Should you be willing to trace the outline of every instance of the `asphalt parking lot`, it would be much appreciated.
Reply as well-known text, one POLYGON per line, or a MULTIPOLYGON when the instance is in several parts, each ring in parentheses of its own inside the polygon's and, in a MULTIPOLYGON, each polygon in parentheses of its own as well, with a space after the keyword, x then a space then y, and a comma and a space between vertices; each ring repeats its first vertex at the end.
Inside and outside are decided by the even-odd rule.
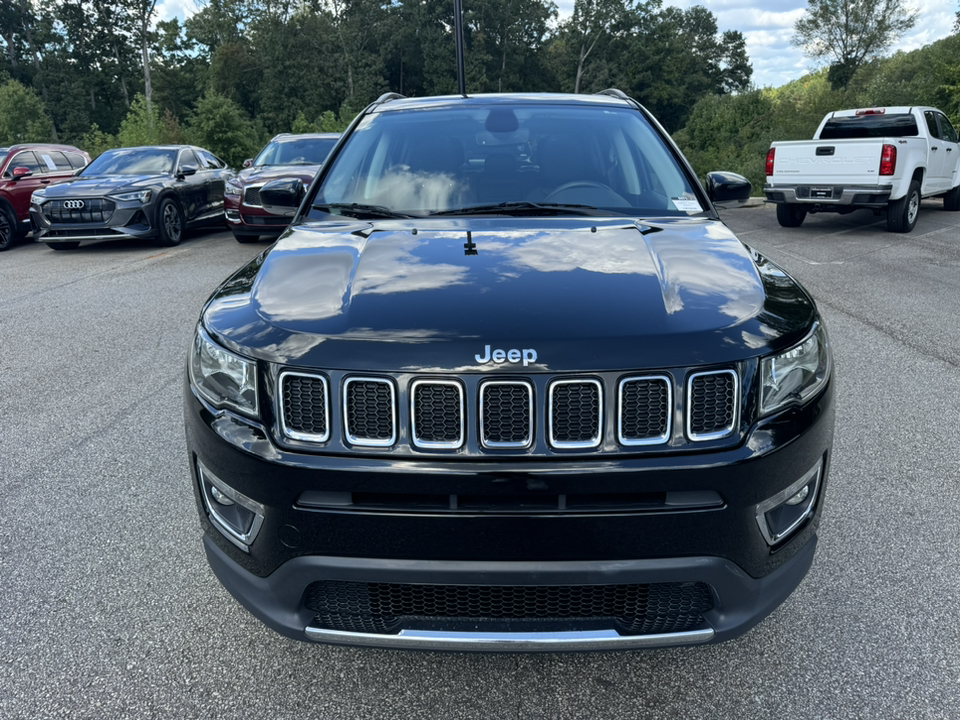
POLYGON ((836 354, 838 389, 837 439, 818 554, 809 578, 785 604, 748 635, 724 645, 621 653, 528 656, 407 653, 307 645, 282 638, 258 623, 221 588, 205 563, 183 444, 181 401, 183 361, 200 305, 218 282, 266 246, 237 244, 228 232, 193 234, 179 247, 167 249, 107 243, 62 253, 29 243, 0 254, 0 593, 0 718, 500 718, 960 718, 960 243, 960 213, 945 213, 938 201, 924 204, 915 232, 891 235, 871 213, 809 216, 801 228, 780 229, 770 205, 726 211, 723 217, 741 238, 795 274, 813 292, 825 314, 836 354))

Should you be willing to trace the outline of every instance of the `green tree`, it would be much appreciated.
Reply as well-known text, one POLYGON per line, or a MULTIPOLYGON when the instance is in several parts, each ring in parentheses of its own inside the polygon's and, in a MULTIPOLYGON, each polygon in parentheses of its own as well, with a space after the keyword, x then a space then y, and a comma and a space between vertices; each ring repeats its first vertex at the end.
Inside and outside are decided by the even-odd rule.
POLYGON ((159 144, 161 141, 161 126, 159 109, 154 105, 148 105, 146 97, 138 92, 133 101, 129 112, 122 122, 117 137, 118 144, 122 147, 130 147, 159 144))
POLYGON ((254 155, 261 145, 252 121, 234 101, 209 90, 197 103, 195 112, 189 117, 187 135, 197 144, 213 152, 233 167, 240 167, 244 160, 254 155))
POLYGON ((795 23, 793 43, 804 50, 807 55, 816 60, 826 60, 829 64, 829 80, 834 88, 846 88, 859 67, 870 58, 878 56, 916 23, 919 13, 911 8, 905 0, 810 0, 807 12, 795 23))
POLYGON ((98 125, 94 123, 87 132, 81 135, 77 143, 78 147, 84 150, 94 159, 107 150, 117 147, 118 143, 116 137, 102 131, 98 125))
POLYGON ((9 145, 27 142, 49 142, 52 138, 53 125, 42 100, 32 89, 26 87, 16 80, 9 80, 0 87, 0 145, 9 145))

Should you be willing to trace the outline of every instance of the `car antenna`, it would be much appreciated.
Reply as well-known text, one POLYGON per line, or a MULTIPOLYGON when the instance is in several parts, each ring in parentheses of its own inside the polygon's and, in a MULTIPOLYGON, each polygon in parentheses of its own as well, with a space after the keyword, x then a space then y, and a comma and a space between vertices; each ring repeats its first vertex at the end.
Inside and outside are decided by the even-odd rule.
POLYGON ((458 91, 461 96, 467 97, 465 87, 464 52, 463 26, 462 23, 462 0, 454 0, 454 25, 456 45, 456 55, 458 79, 458 91))

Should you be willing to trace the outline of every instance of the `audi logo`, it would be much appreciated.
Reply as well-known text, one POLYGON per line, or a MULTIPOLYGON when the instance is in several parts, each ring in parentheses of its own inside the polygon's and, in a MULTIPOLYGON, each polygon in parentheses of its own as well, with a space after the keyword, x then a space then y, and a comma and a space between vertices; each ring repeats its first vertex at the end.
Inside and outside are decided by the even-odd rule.
POLYGON ((82 200, 64 200, 63 205, 64 209, 75 210, 80 210, 85 206, 85 202, 82 200))

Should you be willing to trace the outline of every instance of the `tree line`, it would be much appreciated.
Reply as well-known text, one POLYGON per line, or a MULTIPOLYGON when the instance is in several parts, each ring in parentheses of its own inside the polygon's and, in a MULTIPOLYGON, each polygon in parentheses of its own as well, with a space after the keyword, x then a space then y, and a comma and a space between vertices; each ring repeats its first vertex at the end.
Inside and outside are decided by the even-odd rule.
MULTIPOLYGON (((388 90, 415 97, 456 92, 453 0, 208 0, 190 19, 153 22, 157 0, 1 0, 0 5, 0 111, 14 103, 14 114, 0 112, 0 142, 54 139, 84 146, 94 153, 109 143, 197 141, 225 154, 247 157, 269 136, 278 132, 340 129, 367 104, 388 90)), ((463 4, 467 92, 554 91, 589 93, 616 86, 644 103, 671 131, 681 128, 699 97, 746 91, 752 74, 743 35, 737 31, 719 32, 715 16, 704 7, 664 7, 661 0, 577 0, 572 15, 561 21, 551 0, 469 0, 463 4)))

